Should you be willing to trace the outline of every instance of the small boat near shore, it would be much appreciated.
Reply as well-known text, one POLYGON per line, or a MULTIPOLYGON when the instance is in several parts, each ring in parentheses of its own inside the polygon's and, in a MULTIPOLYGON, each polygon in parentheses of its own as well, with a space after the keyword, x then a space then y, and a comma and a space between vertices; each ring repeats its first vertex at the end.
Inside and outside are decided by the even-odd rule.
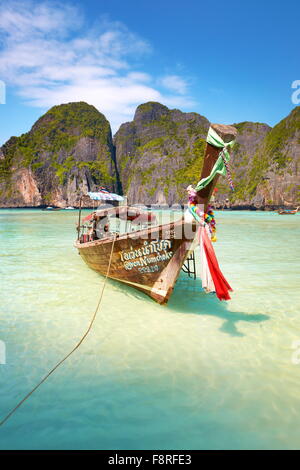
POLYGON ((49 206, 48 207, 41 209, 44 211, 60 211, 61 209, 62 208, 49 206))
POLYGON ((201 271, 202 285, 207 292, 215 291, 220 300, 228 300, 230 287, 220 270, 211 243, 215 238, 214 218, 209 207, 209 202, 219 176, 228 174, 229 146, 234 142, 237 132, 235 128, 231 126, 212 124, 208 134, 203 166, 199 182, 195 189, 190 186, 188 188, 189 201, 188 208, 178 220, 167 223, 157 223, 155 211, 143 210, 135 206, 122 205, 123 197, 112 194, 102 188, 97 192, 81 196, 79 215, 77 227, 78 235, 75 246, 83 260, 89 267, 103 275, 126 284, 143 292, 162 305, 168 302, 181 269, 191 277, 196 275, 195 268, 194 247, 200 243, 202 255, 202 266, 201 271), (96 210, 81 220, 83 201, 87 196, 92 200, 118 202, 119 206, 96 210))
POLYGON ((292 210, 284 209, 280 209, 277 211, 279 215, 293 215, 297 213, 299 209, 300 206, 296 207, 298 208, 292 210))

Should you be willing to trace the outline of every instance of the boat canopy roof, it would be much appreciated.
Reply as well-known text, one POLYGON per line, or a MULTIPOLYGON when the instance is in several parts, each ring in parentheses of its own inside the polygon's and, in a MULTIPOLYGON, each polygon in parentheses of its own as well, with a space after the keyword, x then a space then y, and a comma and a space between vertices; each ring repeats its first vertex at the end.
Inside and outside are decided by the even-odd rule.
POLYGON ((123 201, 124 199, 123 197, 117 194, 108 192, 107 190, 101 190, 98 192, 88 192, 87 195, 93 200, 102 200, 100 201, 106 200, 123 201))
POLYGON ((107 217, 114 217, 130 221, 134 224, 146 223, 147 222, 156 223, 156 215, 149 211, 143 211, 134 207, 126 206, 122 206, 113 208, 98 210, 93 212, 84 218, 82 222, 87 222, 95 217, 100 219, 107 217))

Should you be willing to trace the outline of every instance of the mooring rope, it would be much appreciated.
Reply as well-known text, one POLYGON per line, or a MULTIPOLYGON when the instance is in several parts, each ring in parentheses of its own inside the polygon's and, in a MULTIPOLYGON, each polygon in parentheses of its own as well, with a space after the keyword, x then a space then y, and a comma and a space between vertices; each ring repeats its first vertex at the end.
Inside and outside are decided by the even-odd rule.
POLYGON ((105 287, 106 283, 109 273, 111 265, 112 258, 116 235, 114 235, 109 261, 108 267, 102 288, 98 302, 95 310, 89 325, 86 331, 80 340, 70 352, 54 366, 38 384, 18 403, 0 422, 0 426, 2 426, 16 411, 41 385, 45 382, 54 371, 74 353, 80 346, 89 333, 92 327, 97 315, 102 300, 105 287))

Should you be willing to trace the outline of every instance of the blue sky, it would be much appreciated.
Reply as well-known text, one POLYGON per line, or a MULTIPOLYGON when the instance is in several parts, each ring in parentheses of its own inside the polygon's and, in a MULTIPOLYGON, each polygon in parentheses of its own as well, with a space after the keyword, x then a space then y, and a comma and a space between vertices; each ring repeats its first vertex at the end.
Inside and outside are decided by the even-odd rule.
POLYGON ((6 104, 0 104, 0 145, 10 137, 28 131, 37 118, 53 105, 66 102, 82 100, 94 105, 110 120, 114 132, 121 123, 132 119, 136 105, 148 101, 159 101, 172 108, 198 112, 213 122, 232 123, 246 120, 264 122, 273 125, 287 115, 295 105, 291 99, 293 82, 300 79, 299 52, 299 1, 259 1, 245 2, 237 1, 167 0, 89 0, 72 2, 46 1, 0 1, 0 78, 6 85, 6 104))

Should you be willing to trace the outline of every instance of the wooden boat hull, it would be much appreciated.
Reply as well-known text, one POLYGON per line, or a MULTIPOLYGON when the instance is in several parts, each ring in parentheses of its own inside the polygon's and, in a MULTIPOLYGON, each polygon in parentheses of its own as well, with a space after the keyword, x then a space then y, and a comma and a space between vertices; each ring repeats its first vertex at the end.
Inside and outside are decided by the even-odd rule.
POLYGON ((192 248, 197 228, 195 223, 189 223, 181 219, 180 221, 130 233, 118 236, 115 240, 114 246, 111 238, 102 239, 84 243, 75 242, 75 245, 83 259, 89 267, 103 275, 107 275, 108 263, 113 248, 111 264, 108 277, 125 283, 143 292, 162 305, 167 303, 184 262, 192 248))

